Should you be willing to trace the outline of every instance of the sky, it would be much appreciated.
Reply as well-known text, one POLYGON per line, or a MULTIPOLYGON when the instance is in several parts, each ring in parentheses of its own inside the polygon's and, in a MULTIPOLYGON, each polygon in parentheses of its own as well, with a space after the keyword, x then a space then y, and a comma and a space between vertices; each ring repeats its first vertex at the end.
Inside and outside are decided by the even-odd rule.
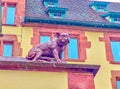
POLYGON ((120 4, 120 0, 92 0, 95 1, 101 1, 112 2, 119 2, 120 4))

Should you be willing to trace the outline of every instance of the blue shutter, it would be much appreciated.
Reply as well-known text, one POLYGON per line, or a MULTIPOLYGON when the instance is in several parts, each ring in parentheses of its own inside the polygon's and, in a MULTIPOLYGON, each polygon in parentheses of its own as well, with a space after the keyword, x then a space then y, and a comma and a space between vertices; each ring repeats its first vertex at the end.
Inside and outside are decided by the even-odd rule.
POLYGON ((76 59, 74 60, 78 59, 78 46, 77 39, 75 38, 70 38, 70 43, 68 45, 68 57, 71 59, 76 59))
POLYGON ((114 61, 116 62, 120 62, 120 42, 116 41, 111 41, 112 55, 113 53, 114 61))
POLYGON ((48 41, 50 41, 50 37, 48 36, 40 36, 40 43, 50 42, 48 41))
POLYGON ((8 57, 12 56, 12 44, 4 44, 4 47, 3 56, 8 56, 8 57))
POLYGON ((120 80, 118 81, 117 82, 117 89, 120 89, 120 80))
POLYGON ((6 24, 14 24, 15 12, 15 7, 9 6, 8 9, 7 15, 7 19, 6 24))

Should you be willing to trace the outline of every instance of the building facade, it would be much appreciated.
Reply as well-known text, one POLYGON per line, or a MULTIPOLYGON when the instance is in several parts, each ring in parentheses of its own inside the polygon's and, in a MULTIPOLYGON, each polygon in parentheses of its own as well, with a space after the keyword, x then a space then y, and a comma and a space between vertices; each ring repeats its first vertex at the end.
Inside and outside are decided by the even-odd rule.
POLYGON ((120 3, 103 2, 84 0, 86 1, 80 0, 21 0, 2 0, 1 6, 2 14, 2 32, 3 36, 0 37, 0 76, 1 84, 0 89, 43 89, 107 89, 120 89, 120 3), (62 57, 68 64, 57 64, 47 63, 49 64, 43 63, 35 62, 27 60, 25 58, 29 50, 34 46, 54 39, 56 32, 61 32, 59 33, 65 32, 70 34, 70 42, 63 53, 62 57))

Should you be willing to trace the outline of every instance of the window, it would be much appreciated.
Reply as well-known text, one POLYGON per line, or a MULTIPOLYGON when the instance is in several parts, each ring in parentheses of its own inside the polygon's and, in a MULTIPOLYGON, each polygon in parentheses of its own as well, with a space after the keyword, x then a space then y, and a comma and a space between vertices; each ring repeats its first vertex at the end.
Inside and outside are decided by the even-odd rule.
POLYGON ((2 16, 3 18, 4 7, 3 5, 2 8, 2 16))
POLYGON ((116 71, 112 70, 111 72, 112 78, 111 79, 112 85, 112 89, 120 89, 120 71, 114 70, 116 71))
POLYGON ((48 14, 50 18, 60 18, 61 19, 66 17, 66 11, 69 9, 65 8, 53 7, 49 7, 47 11, 48 14))
POLYGON ((65 14, 59 13, 49 13, 50 18, 59 18, 60 19, 65 18, 65 14))
POLYGON ((40 36, 40 43, 43 43, 51 41, 50 40, 50 36, 40 36))
POLYGON ((76 60, 77 59, 78 61, 78 45, 77 38, 70 38, 70 43, 68 45, 68 57, 71 59, 75 59, 76 60))
POLYGON ((118 12, 109 12, 107 13, 102 15, 102 17, 109 21, 109 22, 114 23, 120 23, 120 13, 118 12))
POLYGON ((52 2, 48 2, 48 7, 57 7, 58 6, 57 3, 52 2))
POLYGON ((14 25, 15 21, 15 14, 16 8, 15 10, 16 6, 15 8, 16 4, 14 3, 8 3, 4 2, 3 4, 2 2, 2 16, 5 16, 2 18, 2 22, 3 24, 14 25))
POLYGON ((97 9, 98 12, 102 12, 107 11, 107 7, 98 6, 97 9))
POLYGON ((65 53, 64 51, 62 54, 62 58, 65 58, 64 52, 65 53))
POLYGON ((96 1, 92 2, 89 6, 96 11, 100 12, 104 12, 108 11, 108 7, 107 7, 109 3, 107 2, 103 2, 96 1))
POLYGON ((58 7, 58 3, 52 2, 44 2, 45 7, 58 7))
POLYGON ((118 80, 117 83, 117 88, 120 89, 120 80, 118 80))
POLYGON ((53 18, 62 18, 62 14, 60 13, 54 13, 53 16, 54 14, 53 18))
POLYGON ((3 56, 9 56, 7 57, 12 56, 12 50, 13 46, 12 48, 13 45, 10 43, 5 43, 4 46, 3 51, 4 49, 3 54, 3 56))
POLYGON ((104 33, 104 38, 100 38, 100 41, 104 41, 105 43, 106 54, 106 58, 110 63, 119 64, 120 64, 120 33, 104 33))
POLYGON ((15 12, 15 7, 13 6, 8 6, 7 19, 6 24, 14 24, 15 12))
POLYGON ((101 6, 92 6, 91 8, 98 12, 106 12, 108 10, 107 7, 101 6))
POLYGON ((120 42, 118 41, 111 41, 111 45, 113 57, 115 62, 120 62, 120 42))
POLYGON ((120 23, 120 18, 114 18, 114 22, 116 23, 120 23))
POLYGON ((116 23, 120 23, 120 18, 112 17, 106 17, 106 18, 109 22, 116 23))
POLYGON ((0 37, 0 56, 21 56, 22 54, 22 49, 20 48, 20 44, 18 43, 17 38, 15 35, 5 35, 2 37, 0 37))
POLYGON ((42 0, 46 8, 47 7, 58 7, 58 0, 42 0))

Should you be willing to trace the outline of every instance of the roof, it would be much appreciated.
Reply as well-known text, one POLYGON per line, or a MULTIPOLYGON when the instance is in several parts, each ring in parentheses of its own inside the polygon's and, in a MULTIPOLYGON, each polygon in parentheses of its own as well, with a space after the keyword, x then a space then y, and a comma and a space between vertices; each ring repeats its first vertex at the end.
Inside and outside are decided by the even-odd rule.
MULTIPOLYGON (((90 4, 94 2, 93 1, 85 0, 58 0, 58 4, 59 2, 58 7, 61 8, 65 8, 67 9, 66 14, 66 18, 62 19, 63 21, 67 21, 66 20, 70 22, 72 21, 73 22, 77 22, 75 21, 79 22, 84 21, 90 23, 88 22, 97 23, 95 22, 99 23, 103 23, 108 24, 110 23, 111 26, 111 23, 107 21, 107 20, 102 17, 103 14, 107 14, 109 12, 115 12, 120 13, 120 3, 115 3, 109 2, 108 5, 108 11, 106 12, 97 12, 91 8, 90 9, 90 4)), ((32 22, 35 22, 36 21, 37 23, 40 22, 35 20, 36 18, 43 19, 51 20, 51 19, 46 12, 47 10, 47 9, 44 5, 42 1, 44 0, 26 0, 26 9, 25 18, 25 22, 29 22, 29 21, 33 20, 32 22), (27 21, 26 19, 27 17, 27 21), (32 20, 29 20, 30 19, 32 20)), ((56 20, 60 21, 58 20, 60 19, 53 19, 53 21, 56 20)), ((120 26, 120 24, 116 25, 119 26, 118 29, 120 26)))

